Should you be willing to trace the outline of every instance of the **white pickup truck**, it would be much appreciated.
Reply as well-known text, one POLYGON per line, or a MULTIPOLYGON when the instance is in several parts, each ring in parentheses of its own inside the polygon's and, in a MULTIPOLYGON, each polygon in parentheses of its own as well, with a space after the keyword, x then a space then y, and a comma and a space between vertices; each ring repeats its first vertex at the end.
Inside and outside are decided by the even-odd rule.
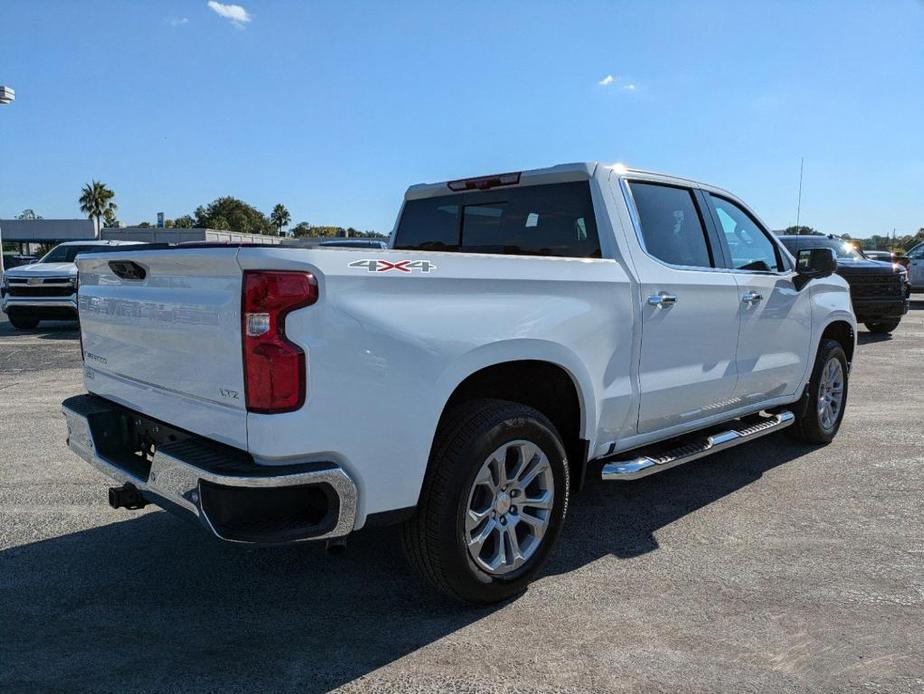
POLYGON ((410 187, 387 249, 187 246, 80 256, 79 304, 87 394, 64 401, 71 449, 122 484, 109 490, 113 507, 139 508, 150 502, 199 521, 218 537, 232 542, 275 544, 324 539, 337 545, 363 526, 400 522, 409 560, 435 587, 460 600, 491 603, 515 595, 538 573, 562 528, 570 496, 592 471, 611 481, 633 480, 788 427, 805 441, 823 444, 834 438, 843 417, 856 332, 848 288, 829 249, 803 249, 793 258, 745 204, 726 191, 688 180, 593 162, 410 187))

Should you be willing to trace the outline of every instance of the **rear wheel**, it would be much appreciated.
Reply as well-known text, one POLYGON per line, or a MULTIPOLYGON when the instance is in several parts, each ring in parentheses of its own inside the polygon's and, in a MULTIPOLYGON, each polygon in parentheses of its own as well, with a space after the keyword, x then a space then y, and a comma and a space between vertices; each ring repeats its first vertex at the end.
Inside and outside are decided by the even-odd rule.
POLYGON ((845 353, 840 343, 831 339, 824 339, 821 343, 808 387, 805 406, 789 431, 799 439, 809 443, 824 444, 828 443, 833 439, 840 427, 846 406, 848 390, 848 366, 845 353))
POLYGON ((403 527, 404 547, 412 565, 435 588, 456 599, 476 603, 494 603, 521 593, 539 571, 558 536, 566 514, 569 488, 568 466, 562 442, 552 423, 537 410, 520 404, 496 400, 479 400, 464 404, 449 416, 438 432, 417 512, 403 527))
POLYGON ((900 325, 900 319, 877 322, 869 322, 865 323, 868 330, 873 333, 880 334, 888 334, 895 330, 900 325))
POLYGON ((10 313, 8 317, 11 324, 15 329, 24 330, 33 329, 37 327, 39 323, 39 319, 31 316, 18 313, 10 313))

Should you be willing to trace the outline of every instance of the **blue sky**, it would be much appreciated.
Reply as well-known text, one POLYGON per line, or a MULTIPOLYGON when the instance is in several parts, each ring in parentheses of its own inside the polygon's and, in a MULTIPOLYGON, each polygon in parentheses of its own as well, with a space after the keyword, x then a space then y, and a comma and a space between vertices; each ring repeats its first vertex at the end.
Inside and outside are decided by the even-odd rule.
POLYGON ((801 221, 826 231, 861 236, 886 232, 910 233, 924 225, 924 2, 913 0, 810 2, 510 2, 424 3, 243 1, 241 9, 204 1, 1 0, 0 83, 16 88, 17 102, 0 108, 0 217, 14 216, 27 206, 46 217, 76 217, 79 186, 95 177, 115 189, 122 222, 154 221, 157 210, 175 218, 221 195, 235 195, 268 212, 275 202, 286 203, 296 221, 389 230, 407 184, 584 160, 615 161, 707 180, 741 195, 774 229, 795 223, 800 156, 806 157, 801 221))

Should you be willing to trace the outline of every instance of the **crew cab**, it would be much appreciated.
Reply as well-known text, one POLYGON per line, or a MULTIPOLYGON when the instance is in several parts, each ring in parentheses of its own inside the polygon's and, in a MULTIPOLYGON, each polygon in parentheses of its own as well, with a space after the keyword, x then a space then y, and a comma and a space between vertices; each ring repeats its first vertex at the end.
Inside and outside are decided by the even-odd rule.
POLYGON ((902 318, 909 310, 910 287, 907 270, 900 264, 870 259, 866 257, 851 244, 835 237, 815 235, 784 235, 779 239, 794 254, 805 248, 823 246, 831 248, 837 258, 838 266, 837 271, 849 284, 853 309, 858 322, 864 323, 869 331, 878 334, 889 334, 898 327, 902 318))
POLYGON ((386 249, 198 246, 165 250, 124 248, 80 257, 80 307, 86 393, 64 401, 70 449, 120 483, 108 491, 113 507, 140 508, 149 502, 196 520, 221 539, 239 543, 284 544, 315 539, 341 545, 349 534, 368 526, 400 522, 408 559, 432 586, 464 602, 491 603, 518 594, 540 570, 562 528, 571 496, 591 474, 623 484, 784 429, 815 445, 832 441, 844 416, 856 330, 847 283, 835 273, 836 259, 829 248, 805 248, 793 257, 744 202, 720 188, 675 177, 593 162, 411 186, 386 249))
POLYGON ((100 241, 67 242, 57 245, 37 262, 7 269, 0 283, 0 309, 6 313, 11 324, 15 329, 33 329, 43 320, 74 320, 78 319, 77 300, 77 267, 74 261, 79 253, 107 252, 116 246, 138 242, 100 241))

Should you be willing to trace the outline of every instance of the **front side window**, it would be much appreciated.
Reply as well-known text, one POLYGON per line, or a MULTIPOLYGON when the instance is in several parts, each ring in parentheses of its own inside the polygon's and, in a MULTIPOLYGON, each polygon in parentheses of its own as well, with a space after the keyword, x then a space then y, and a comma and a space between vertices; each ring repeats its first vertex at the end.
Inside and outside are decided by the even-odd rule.
POLYGON ((657 184, 630 182, 630 187, 638 213, 645 249, 651 255, 671 265, 695 267, 711 267, 713 263, 702 223, 694 201, 693 194, 689 189, 657 184))
POLYGON ((455 251, 477 253, 592 258, 602 257, 588 182, 584 181, 469 192, 407 201, 396 232, 394 248, 406 250, 455 251))
POLYGON ((720 229, 723 234, 730 253, 731 269, 755 271, 771 271, 782 270, 780 257, 774 244, 747 213, 736 204, 723 198, 710 194, 710 198, 720 229))

